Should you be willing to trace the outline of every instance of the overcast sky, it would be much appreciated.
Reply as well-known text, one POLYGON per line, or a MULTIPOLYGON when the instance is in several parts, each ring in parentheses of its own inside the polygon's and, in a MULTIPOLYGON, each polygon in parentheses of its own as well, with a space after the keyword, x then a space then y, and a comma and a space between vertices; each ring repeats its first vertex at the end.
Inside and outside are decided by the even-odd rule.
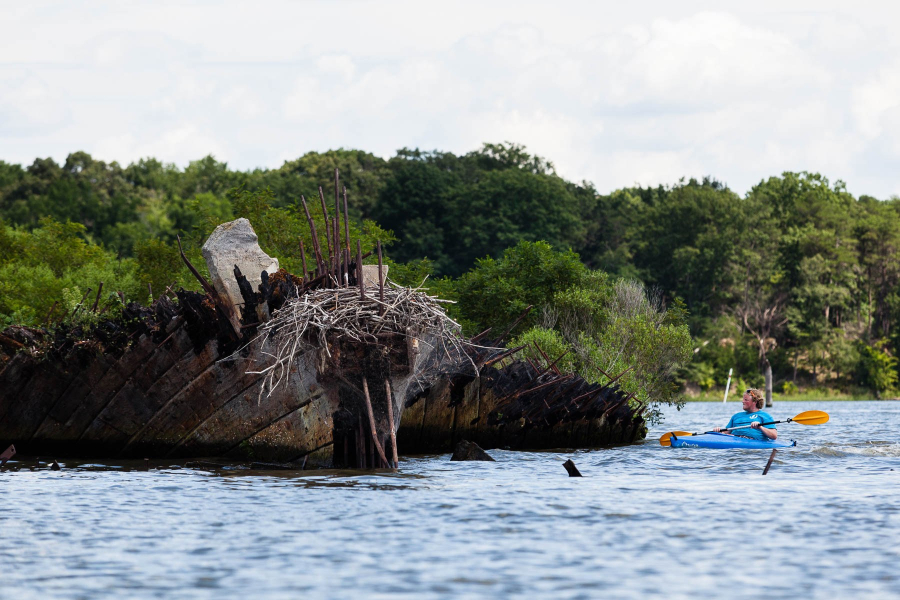
POLYGON ((4 1, 0 1, 0 160, 27 165, 40 156, 63 161, 71 151, 84 150, 98 158, 123 164, 148 156, 181 165, 209 154, 237 169, 273 168, 308 151, 358 147, 387 158, 402 146, 466 153, 486 142, 515 141, 553 162, 566 179, 592 181, 601 192, 635 184, 672 184, 682 177, 712 175, 742 194, 761 179, 788 170, 810 170, 846 182, 851 193, 887 198, 900 192, 900 9, 861 2, 621 2, 435 1, 167 2, 46 2, 4 1))

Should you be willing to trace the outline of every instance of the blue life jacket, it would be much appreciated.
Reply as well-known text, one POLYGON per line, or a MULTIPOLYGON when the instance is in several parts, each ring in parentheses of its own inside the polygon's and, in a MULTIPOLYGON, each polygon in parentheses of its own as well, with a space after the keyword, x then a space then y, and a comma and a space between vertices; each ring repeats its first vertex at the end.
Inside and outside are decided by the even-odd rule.
MULTIPOLYGON (((761 410, 756 412, 750 413, 742 411, 732 416, 726 428, 739 427, 749 425, 754 422, 767 423, 776 420, 766 412, 761 410)), ((748 427, 732 432, 732 434, 762 441, 772 441, 757 429, 748 427)), ((768 429, 776 429, 775 425, 764 425, 768 429)))

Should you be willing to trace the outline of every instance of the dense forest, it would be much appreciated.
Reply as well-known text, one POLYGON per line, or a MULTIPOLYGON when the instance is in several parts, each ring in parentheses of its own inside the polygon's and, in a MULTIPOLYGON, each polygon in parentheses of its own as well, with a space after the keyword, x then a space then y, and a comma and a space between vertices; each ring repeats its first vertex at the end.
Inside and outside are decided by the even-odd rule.
POLYGON ((556 175, 553 164, 509 143, 488 145, 464 155, 404 149, 388 160, 357 150, 311 152, 276 169, 236 171, 208 156, 182 169, 150 158, 122 167, 76 151, 61 165, 48 157, 25 167, 0 161, 0 328, 13 324, 49 327, 104 282, 104 298, 146 301, 171 286, 198 287, 179 259, 176 235, 195 264, 202 265, 198 247, 217 224, 240 216, 250 218, 265 250, 294 272, 300 271, 299 241, 309 234, 299 199, 305 197, 319 223, 323 222, 319 188, 332 195, 335 167, 349 193, 353 233, 369 250, 378 239, 387 244, 392 279, 411 285, 423 284, 435 293, 459 302, 451 309, 469 333, 508 326, 530 305, 535 307, 513 332, 515 344, 536 339, 548 354, 595 380, 637 364, 641 367, 621 380, 648 399, 671 401, 682 393, 722 387, 729 368, 734 368, 738 386, 760 385, 769 370, 777 393, 812 388, 892 395, 897 385, 898 319, 900 315, 900 198, 852 197, 841 180, 833 183, 820 174, 786 172, 762 181, 742 195, 711 178, 601 192, 587 182, 570 182, 556 175))

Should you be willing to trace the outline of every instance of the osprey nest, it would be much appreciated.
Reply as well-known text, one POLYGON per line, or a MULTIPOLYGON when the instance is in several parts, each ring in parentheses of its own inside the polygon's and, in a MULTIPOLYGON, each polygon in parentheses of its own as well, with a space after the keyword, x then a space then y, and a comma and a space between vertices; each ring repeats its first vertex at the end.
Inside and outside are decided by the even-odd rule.
POLYGON ((330 357, 328 338, 346 338, 362 344, 378 344, 378 335, 395 334, 415 339, 420 343, 433 346, 452 360, 471 360, 464 347, 467 343, 461 335, 461 326, 447 315, 440 304, 453 302, 439 299, 417 289, 402 287, 392 283, 383 292, 383 302, 373 294, 361 295, 357 288, 322 288, 309 291, 287 302, 259 327, 258 335, 251 341, 275 350, 262 353, 272 360, 265 368, 250 373, 264 375, 264 384, 260 392, 270 395, 284 379, 294 358, 303 351, 315 347, 321 348, 330 357))

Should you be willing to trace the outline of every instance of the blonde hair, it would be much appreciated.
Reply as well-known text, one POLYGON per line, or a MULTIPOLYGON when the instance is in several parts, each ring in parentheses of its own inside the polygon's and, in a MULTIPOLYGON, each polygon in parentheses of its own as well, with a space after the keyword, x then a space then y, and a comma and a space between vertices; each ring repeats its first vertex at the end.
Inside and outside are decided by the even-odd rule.
POLYGON ((749 389, 745 392, 752 397, 755 402, 757 409, 761 409, 764 407, 765 401, 764 395, 762 391, 758 389, 749 389))

